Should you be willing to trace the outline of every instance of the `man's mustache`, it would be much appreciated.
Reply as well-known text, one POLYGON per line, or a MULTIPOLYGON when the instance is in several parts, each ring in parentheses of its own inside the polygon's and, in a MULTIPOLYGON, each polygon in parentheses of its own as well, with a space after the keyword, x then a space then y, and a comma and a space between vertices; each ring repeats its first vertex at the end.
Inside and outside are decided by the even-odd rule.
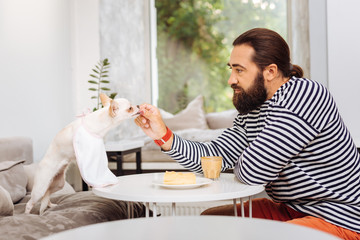
POLYGON ((237 86, 236 84, 232 84, 231 87, 233 90, 241 90, 242 88, 237 86))

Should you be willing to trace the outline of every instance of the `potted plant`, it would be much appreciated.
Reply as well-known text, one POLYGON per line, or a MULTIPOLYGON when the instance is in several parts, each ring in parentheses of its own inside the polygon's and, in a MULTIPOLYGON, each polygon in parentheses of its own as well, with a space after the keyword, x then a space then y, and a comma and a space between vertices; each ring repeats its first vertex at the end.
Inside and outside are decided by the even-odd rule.
MULTIPOLYGON (((93 112, 103 107, 100 100, 100 93, 103 91, 110 91, 110 88, 103 85, 109 84, 110 82, 108 79, 108 71, 110 67, 110 63, 108 59, 106 58, 104 59, 99 61, 92 70, 92 74, 89 75, 93 78, 92 79, 88 81, 94 87, 90 87, 89 90, 95 92, 95 95, 90 98, 93 99, 97 99, 97 102, 96 107, 93 108, 93 112)), ((118 93, 112 93, 108 96, 112 99, 114 99, 117 94, 118 93)))

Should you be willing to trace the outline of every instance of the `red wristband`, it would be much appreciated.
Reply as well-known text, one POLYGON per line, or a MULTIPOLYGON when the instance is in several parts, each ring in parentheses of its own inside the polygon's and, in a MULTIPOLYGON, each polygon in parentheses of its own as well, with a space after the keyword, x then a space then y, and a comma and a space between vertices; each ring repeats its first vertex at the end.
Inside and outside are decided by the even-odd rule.
POLYGON ((167 132, 166 133, 162 138, 158 140, 154 140, 154 141, 158 146, 162 146, 164 144, 170 139, 172 135, 172 131, 167 127, 165 128, 167 128, 167 132))

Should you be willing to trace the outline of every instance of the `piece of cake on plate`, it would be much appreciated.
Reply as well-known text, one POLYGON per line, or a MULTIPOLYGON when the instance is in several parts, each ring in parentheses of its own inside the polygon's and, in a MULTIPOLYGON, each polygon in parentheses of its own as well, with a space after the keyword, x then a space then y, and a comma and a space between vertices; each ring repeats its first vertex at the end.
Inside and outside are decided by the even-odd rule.
POLYGON ((196 184, 196 177, 194 173, 186 173, 170 171, 166 171, 164 175, 164 184, 169 185, 181 185, 196 184))

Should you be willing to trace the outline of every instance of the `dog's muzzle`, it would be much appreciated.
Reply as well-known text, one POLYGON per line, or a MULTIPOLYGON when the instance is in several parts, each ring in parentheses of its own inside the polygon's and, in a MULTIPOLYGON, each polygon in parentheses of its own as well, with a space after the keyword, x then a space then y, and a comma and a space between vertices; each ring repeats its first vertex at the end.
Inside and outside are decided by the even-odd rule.
POLYGON ((141 111, 139 109, 138 112, 135 113, 131 116, 136 116, 141 114, 141 111))

